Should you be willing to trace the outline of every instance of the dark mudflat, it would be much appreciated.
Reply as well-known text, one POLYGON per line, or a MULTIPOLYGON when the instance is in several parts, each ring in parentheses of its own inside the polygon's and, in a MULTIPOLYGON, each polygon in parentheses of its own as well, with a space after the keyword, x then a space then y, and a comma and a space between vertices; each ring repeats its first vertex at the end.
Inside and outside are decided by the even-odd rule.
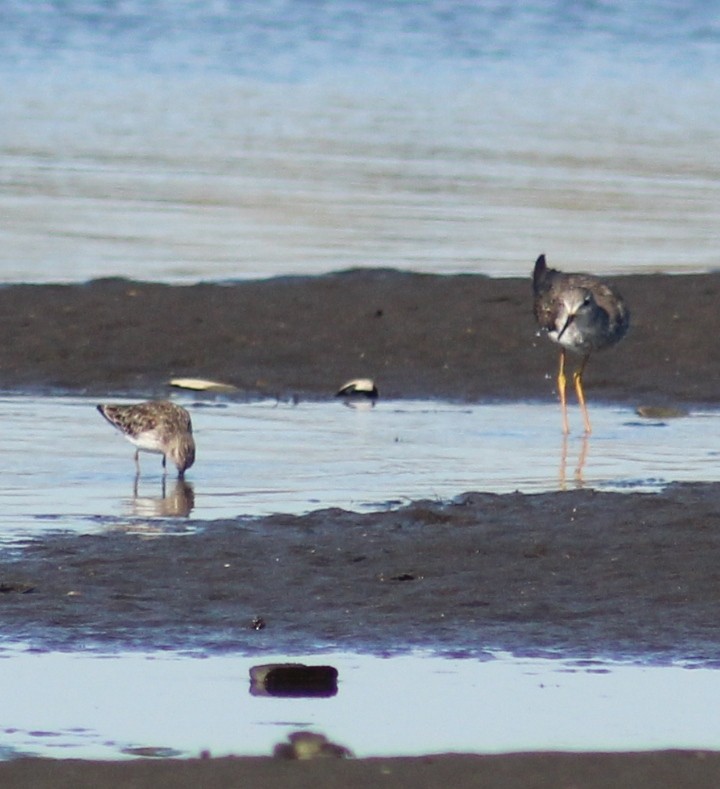
MULTIPOLYGON (((177 376, 214 378, 239 386, 241 395, 325 397, 350 378, 372 376, 384 397, 437 397, 466 400, 552 398, 558 351, 546 338, 538 337, 532 314, 530 279, 491 279, 480 276, 430 276, 383 270, 361 270, 326 276, 287 278, 224 285, 206 284, 178 287, 105 279, 82 285, 20 285, 0 288, 0 389, 53 389, 104 394, 120 392, 141 396, 165 392, 167 379, 177 376)), ((717 403, 720 399, 720 274, 689 276, 635 276, 614 278, 632 311, 631 331, 621 344, 592 358, 585 379, 589 398, 630 402, 680 402, 717 403)))
POLYGON ((304 762, 258 758, 116 763, 34 760, 0 763, 0 784, 6 789, 97 789, 101 786, 116 789, 155 789, 166 786, 175 789, 232 789, 238 787, 258 789, 368 789, 375 787, 390 789, 561 789, 716 789, 720 773, 720 753, 663 751, 654 753, 603 754, 522 754, 498 756, 449 755, 412 758, 345 760, 327 759, 304 762))
POLYGON ((299 517, 287 515, 186 524, 198 530, 166 540, 113 530, 103 534, 46 536, 18 553, 0 558, 0 579, 7 590, 0 597, 4 637, 57 649, 110 648, 233 650, 256 652, 311 651, 319 647, 382 652, 420 647, 467 654, 493 647, 518 653, 559 652, 568 655, 668 660, 690 658, 713 663, 720 660, 720 627, 717 620, 717 597, 720 586, 720 484, 685 484, 658 494, 600 493, 582 490, 534 495, 467 494, 453 503, 416 502, 398 511, 360 515, 330 508, 299 517), (256 619, 265 621, 263 630, 253 627, 256 619))

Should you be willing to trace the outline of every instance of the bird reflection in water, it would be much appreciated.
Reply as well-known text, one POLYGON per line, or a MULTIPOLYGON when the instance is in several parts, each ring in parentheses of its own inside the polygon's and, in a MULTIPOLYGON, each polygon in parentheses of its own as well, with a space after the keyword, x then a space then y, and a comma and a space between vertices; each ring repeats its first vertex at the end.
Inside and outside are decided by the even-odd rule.
POLYGON ((194 508, 195 498, 193 485, 182 478, 174 480, 169 485, 164 475, 161 482, 161 495, 157 496, 140 495, 139 490, 140 475, 136 475, 133 486, 133 499, 129 502, 131 514, 138 517, 188 517, 194 508))
MULTIPOLYGON (((584 469, 588 455, 590 435, 585 432, 580 441, 580 448, 577 463, 573 473, 574 487, 581 488, 584 486, 584 469)), ((562 441, 560 466, 559 471, 559 488, 564 491, 567 487, 567 474, 568 446, 569 440, 568 435, 564 433, 562 441)))

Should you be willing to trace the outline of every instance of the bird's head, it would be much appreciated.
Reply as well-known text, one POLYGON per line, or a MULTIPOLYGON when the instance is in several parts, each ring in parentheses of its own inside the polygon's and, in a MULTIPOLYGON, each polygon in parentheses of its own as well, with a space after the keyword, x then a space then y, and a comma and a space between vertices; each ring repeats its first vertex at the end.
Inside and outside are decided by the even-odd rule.
POLYGON ((597 307, 595 300, 592 293, 589 289, 581 287, 574 287, 565 292, 561 301, 561 309, 558 314, 557 324, 558 330, 557 340, 560 340, 568 328, 574 323, 582 324, 587 319, 593 315, 597 307))
POLYGON ((177 468, 179 477, 183 477, 186 470, 192 466, 195 460, 195 443, 192 434, 188 434, 179 436, 169 449, 168 456, 177 468))

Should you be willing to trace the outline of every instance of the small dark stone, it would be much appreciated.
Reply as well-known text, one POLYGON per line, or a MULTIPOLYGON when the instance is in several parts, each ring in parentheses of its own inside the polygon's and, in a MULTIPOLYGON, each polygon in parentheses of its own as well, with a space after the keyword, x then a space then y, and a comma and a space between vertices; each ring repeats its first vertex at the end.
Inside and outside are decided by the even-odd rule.
POLYGON ((338 671, 334 667, 325 665, 312 666, 302 664, 289 663, 285 664, 264 664, 250 668, 251 687, 250 691, 252 695, 257 695, 283 697, 327 697, 334 696, 337 692, 338 671))

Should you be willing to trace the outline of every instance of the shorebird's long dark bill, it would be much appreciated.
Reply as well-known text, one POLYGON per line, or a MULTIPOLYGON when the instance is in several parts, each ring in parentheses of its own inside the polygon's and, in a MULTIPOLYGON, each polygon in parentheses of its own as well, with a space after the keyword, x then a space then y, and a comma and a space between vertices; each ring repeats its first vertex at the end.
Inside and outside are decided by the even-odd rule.
POLYGON ((575 318, 575 314, 570 314, 567 319, 563 327, 557 336, 558 342, 562 337, 566 330, 575 318))

